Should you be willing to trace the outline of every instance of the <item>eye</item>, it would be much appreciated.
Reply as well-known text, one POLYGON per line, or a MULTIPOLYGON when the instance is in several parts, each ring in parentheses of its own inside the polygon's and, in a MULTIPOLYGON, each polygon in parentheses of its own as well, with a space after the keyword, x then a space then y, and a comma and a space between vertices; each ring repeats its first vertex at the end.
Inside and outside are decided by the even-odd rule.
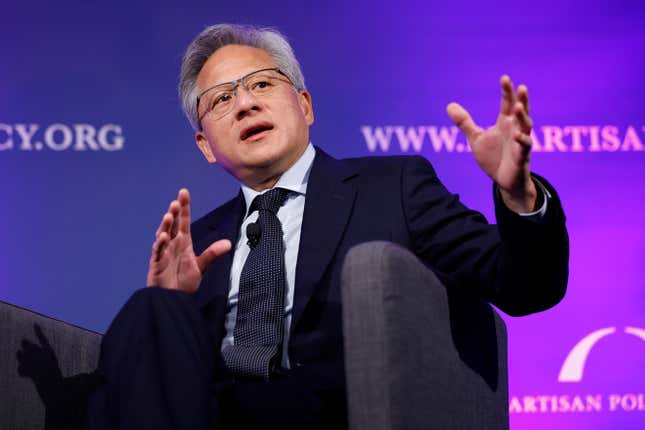
POLYGON ((267 80, 259 80, 261 81, 254 82, 252 85, 251 90, 253 91, 264 90, 269 88, 273 85, 267 80))
POLYGON ((215 96, 213 102, 213 106, 220 104, 225 103, 231 100, 233 96, 229 93, 222 93, 215 96))

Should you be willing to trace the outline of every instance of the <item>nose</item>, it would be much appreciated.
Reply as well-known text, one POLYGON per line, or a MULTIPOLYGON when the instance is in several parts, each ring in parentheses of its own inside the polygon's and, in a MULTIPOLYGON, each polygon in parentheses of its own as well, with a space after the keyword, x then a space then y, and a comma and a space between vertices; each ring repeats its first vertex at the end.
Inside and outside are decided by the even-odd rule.
POLYGON ((238 85, 236 90, 235 105, 234 107, 235 111, 235 115, 238 120, 241 119, 252 111, 261 111, 261 106, 257 97, 250 92, 245 85, 238 85))

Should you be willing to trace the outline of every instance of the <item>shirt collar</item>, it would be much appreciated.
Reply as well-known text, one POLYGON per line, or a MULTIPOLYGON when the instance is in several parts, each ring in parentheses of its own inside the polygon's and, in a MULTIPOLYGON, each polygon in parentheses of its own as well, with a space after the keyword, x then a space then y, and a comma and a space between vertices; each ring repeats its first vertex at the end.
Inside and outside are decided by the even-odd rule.
MULTIPOLYGON (((306 195, 307 184, 310 172, 316 153, 313 146, 310 142, 306 149, 299 159, 286 171, 281 176, 273 188, 283 188, 295 193, 306 195)), ((241 186, 246 205, 246 216, 250 215, 248 212, 252 202, 255 197, 269 190, 265 190, 261 192, 256 191, 242 184, 241 186)))

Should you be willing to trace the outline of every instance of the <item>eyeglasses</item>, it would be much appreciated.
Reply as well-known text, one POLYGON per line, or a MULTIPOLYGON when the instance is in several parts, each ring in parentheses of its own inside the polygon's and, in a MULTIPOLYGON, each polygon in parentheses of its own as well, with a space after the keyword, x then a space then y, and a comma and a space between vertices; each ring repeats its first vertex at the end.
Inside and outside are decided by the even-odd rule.
POLYGON ((218 120, 227 115, 233 108, 239 84, 249 93, 256 97, 261 98, 269 95, 282 85, 287 84, 293 86, 293 84, 287 75, 278 68, 266 68, 251 72, 240 78, 233 81, 215 85, 204 90, 197 98, 197 111, 199 114, 201 106, 202 111, 199 117, 199 125, 201 130, 201 122, 204 117, 208 115, 214 120, 218 120))

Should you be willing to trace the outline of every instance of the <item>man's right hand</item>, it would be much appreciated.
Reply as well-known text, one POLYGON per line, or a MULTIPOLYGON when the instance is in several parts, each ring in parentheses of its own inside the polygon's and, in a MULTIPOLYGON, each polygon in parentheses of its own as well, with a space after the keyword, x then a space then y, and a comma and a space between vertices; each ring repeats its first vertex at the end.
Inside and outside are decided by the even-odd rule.
POLYGON ((215 259, 231 250, 232 245, 230 241, 226 239, 216 241, 212 244, 199 256, 195 256, 190 230, 190 196, 187 189, 181 189, 178 194, 177 200, 172 201, 159 226, 156 233, 156 239, 153 245, 146 282, 146 286, 156 286, 169 289, 176 289, 189 293, 193 293, 198 289, 203 274, 215 259))

